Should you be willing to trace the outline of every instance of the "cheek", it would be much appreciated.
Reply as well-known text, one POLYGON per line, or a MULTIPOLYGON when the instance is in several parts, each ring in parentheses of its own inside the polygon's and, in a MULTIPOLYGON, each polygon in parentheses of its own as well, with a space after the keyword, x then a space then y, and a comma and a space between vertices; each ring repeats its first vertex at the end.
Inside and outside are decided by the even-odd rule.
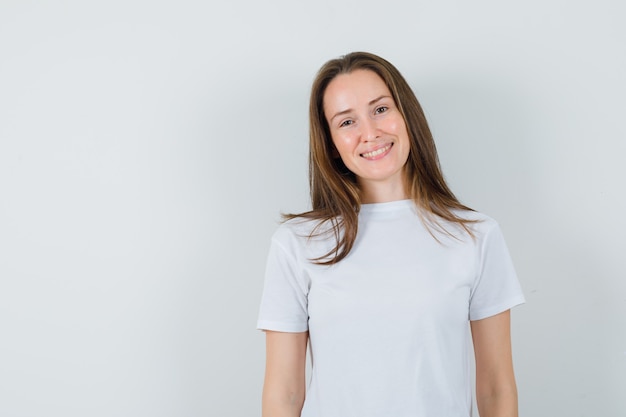
POLYGON ((396 135, 401 141, 404 146, 408 148, 410 147, 408 131, 404 122, 405 121, 401 119, 393 122, 393 124, 389 126, 394 135, 396 135))
POLYGON ((346 154, 350 152, 354 149, 355 145, 355 140, 349 135, 336 135, 332 137, 334 145, 337 151, 341 154, 346 154))
POLYGON ((396 134, 401 135, 406 135, 407 130, 404 122, 402 118, 398 119, 389 120, 388 129, 396 134))

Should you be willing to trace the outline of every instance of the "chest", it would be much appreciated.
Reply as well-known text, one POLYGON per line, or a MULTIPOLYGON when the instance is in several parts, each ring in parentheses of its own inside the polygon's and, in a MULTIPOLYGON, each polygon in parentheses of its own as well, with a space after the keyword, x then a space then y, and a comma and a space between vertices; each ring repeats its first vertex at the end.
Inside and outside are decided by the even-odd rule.
POLYGON ((366 322, 368 326, 376 325, 384 327, 392 323, 402 323, 413 328, 437 326, 441 323, 467 323, 470 295, 476 272, 475 252, 469 243, 449 239, 444 242, 438 242, 425 231, 417 232, 413 229, 383 223, 375 225, 362 231, 350 255, 340 263, 331 267, 316 267, 309 270, 311 285, 308 296, 309 325, 313 331, 317 327, 353 327, 358 323, 366 322))

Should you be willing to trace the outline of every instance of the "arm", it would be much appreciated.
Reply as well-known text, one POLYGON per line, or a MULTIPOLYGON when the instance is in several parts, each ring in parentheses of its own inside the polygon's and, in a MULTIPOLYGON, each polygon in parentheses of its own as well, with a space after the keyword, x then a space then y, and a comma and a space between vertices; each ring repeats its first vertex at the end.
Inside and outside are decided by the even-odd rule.
POLYGON ((306 351, 308 336, 308 332, 296 333, 287 333, 271 331, 266 331, 266 366, 262 400, 262 417, 300 417, 305 395, 305 373, 306 351))
POLYGON ((518 417, 517 392, 512 361, 510 333, 510 311, 508 310, 497 315, 480 320, 472 321, 471 326, 476 362, 476 394, 479 413, 481 417, 518 417))

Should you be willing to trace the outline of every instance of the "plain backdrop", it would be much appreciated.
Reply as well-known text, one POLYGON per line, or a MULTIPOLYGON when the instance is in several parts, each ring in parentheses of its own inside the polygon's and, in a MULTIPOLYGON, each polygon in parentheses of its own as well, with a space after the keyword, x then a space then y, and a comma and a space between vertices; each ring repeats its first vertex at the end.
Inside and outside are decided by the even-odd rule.
POLYGON ((309 88, 316 71, 326 60, 354 50, 373 51, 394 63, 414 88, 432 125, 446 179, 463 202, 497 219, 504 230, 528 302, 513 312, 513 337, 521 416, 616 417, 626 416, 626 163, 626 9, 622 0, 424 1, 319 0, 315 1, 44 1, 0 0, 0 415, 4 417, 71 416, 259 416, 264 362, 264 336, 255 327, 269 240, 282 212, 307 209, 307 109, 309 88))

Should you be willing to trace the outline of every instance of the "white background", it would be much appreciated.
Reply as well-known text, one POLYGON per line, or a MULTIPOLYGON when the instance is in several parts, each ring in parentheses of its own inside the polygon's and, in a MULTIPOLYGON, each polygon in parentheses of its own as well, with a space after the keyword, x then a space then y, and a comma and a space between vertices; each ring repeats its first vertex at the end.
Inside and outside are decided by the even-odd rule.
POLYGON ((625 8, 621 0, 435 1, 372 1, 368 0, 268 1, 16 1, 2 0, 0 7, 0 416, 259 416, 265 341, 255 325, 269 239, 281 212, 307 209, 307 105, 310 83, 322 62, 352 50, 374 51, 394 63, 413 86, 431 122, 446 177, 463 202, 498 219, 505 232, 528 302, 514 311, 513 333, 521 416, 623 417, 626 413, 626 208, 625 185, 626 43, 625 8))

